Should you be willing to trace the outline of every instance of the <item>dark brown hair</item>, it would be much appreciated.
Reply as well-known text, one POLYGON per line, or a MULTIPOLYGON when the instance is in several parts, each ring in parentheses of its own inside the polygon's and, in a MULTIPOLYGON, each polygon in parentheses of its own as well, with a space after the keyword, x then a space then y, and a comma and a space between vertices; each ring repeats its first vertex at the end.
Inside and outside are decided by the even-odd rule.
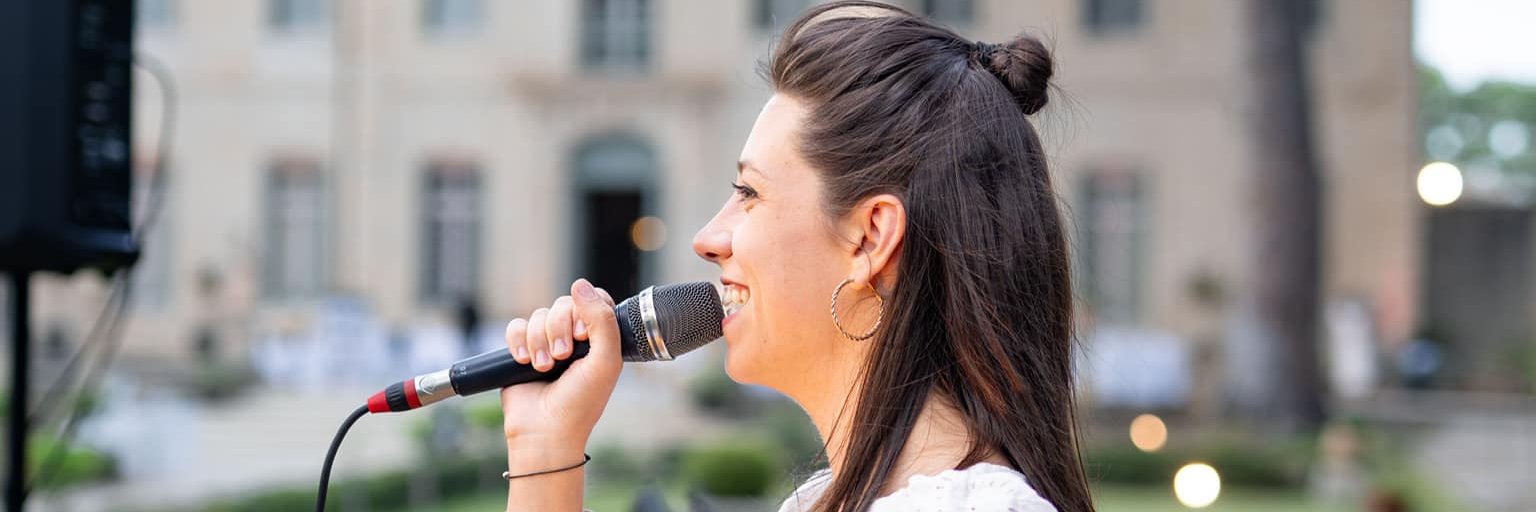
POLYGON ((884 322, 862 376, 844 458, 815 509, 832 512, 864 511, 878 497, 930 396, 962 412, 973 443, 958 467, 967 467, 997 453, 1022 473, 1042 496, 1064 511, 1094 510, 1077 448, 1073 376, 1073 324, 1069 260, 1062 220, 1040 141, 1028 117, 1045 106, 1054 63, 1041 41, 1024 35, 1000 45, 974 43, 948 29, 895 7, 869 1, 844 1, 817 6, 787 28, 764 71, 776 92, 806 103, 809 112, 798 136, 798 150, 823 180, 826 215, 838 219, 862 198, 881 193, 896 194, 909 215, 884 322))

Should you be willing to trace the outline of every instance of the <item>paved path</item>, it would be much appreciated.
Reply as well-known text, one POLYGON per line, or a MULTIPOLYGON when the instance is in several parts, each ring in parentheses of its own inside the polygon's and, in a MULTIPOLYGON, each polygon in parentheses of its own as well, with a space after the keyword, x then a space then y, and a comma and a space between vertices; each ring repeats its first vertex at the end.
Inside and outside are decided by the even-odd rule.
MULTIPOLYGON (((187 403, 168 405, 163 401, 149 400, 126 411, 120 408, 81 433, 87 438, 118 448, 125 480, 113 484, 73 490, 56 495, 40 494, 29 501, 28 512, 88 512, 145 511, 189 506, 257 490, 288 486, 314 486, 326 450, 338 424, 374 390, 302 391, 268 389, 211 408, 187 403)), ((628 366, 606 414, 594 433, 593 445, 618 441, 634 447, 653 446, 713 431, 719 426, 690 412, 679 368, 628 366)), ((418 455, 409 431, 427 411, 406 414, 365 416, 352 428, 338 456, 332 480, 406 466, 418 455)), ((495 403, 494 393, 474 398, 495 403)))
MULTIPOLYGON (((277 391, 264 392, 212 408, 200 409, 164 425, 120 423, 114 435, 139 437, 140 444, 124 453, 124 481, 55 495, 39 494, 27 507, 35 512, 150 510, 186 506, 264 488, 317 482, 320 466, 334 430, 366 393, 328 393, 324 396, 277 391)), ((342 478, 376 469, 400 467, 410 459, 414 448, 409 439, 407 417, 366 417, 352 429, 338 458, 335 477, 342 478)))
POLYGON ((1415 466, 1428 478, 1456 497, 1490 512, 1527 512, 1536 510, 1536 398, 1528 395, 1500 395, 1463 393, 1383 392, 1368 403, 1353 404, 1348 408, 1354 413, 1395 426, 1412 441, 1416 448, 1412 456, 1415 466))

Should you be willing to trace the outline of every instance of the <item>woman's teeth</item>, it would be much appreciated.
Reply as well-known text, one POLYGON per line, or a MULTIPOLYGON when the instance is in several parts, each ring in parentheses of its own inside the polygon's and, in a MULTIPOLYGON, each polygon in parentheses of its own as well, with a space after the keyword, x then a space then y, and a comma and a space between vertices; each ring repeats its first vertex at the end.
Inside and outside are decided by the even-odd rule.
POLYGON ((725 288, 722 300, 722 305, 726 317, 734 314, 741 309, 750 299, 750 291, 746 289, 732 286, 725 288))

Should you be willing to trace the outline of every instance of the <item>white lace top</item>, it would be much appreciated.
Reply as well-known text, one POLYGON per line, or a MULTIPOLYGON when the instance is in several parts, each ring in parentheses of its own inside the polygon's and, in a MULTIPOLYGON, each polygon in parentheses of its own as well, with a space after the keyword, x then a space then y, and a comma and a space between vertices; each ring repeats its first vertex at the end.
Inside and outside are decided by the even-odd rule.
MULTIPOLYGON (((935 475, 915 475, 910 478, 906 487, 874 501, 868 512, 1057 512, 1056 508, 1038 494, 1027 482, 1024 475, 1013 469, 989 463, 979 463, 962 470, 947 470, 935 475)), ((807 512, 831 482, 829 470, 822 470, 813 475, 784 502, 778 512, 807 512)))

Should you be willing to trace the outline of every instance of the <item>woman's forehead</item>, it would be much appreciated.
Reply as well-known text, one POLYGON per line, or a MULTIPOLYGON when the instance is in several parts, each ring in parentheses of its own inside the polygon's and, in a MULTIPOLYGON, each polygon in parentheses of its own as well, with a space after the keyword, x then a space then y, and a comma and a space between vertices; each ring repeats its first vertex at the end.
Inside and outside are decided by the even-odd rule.
POLYGON ((781 95, 773 95, 764 105, 743 148, 739 160, 743 164, 739 170, 743 172, 753 169, 766 175, 772 174, 772 170, 789 166, 794 158, 794 136, 805 114, 805 110, 801 102, 790 97, 781 95))

